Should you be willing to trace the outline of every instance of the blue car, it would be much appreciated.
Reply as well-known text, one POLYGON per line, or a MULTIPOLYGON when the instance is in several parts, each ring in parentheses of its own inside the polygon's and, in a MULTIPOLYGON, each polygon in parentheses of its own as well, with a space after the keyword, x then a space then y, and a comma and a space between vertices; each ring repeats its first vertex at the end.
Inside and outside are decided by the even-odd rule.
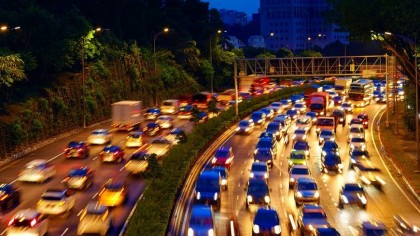
POLYGON ((316 234, 314 235, 321 236, 340 236, 340 234, 335 228, 331 227, 326 227, 328 228, 319 228, 316 230, 316 234))
POLYGON ((266 121, 266 114, 264 112, 260 111, 256 111, 251 114, 251 118, 257 126, 258 125, 264 125, 264 124, 266 121))
POLYGON ((248 209, 251 204, 264 205, 269 205, 271 201, 269 189, 265 180, 257 179, 250 179, 248 183, 247 195, 246 202, 246 209, 248 209))
POLYGON ((197 203, 201 203, 205 204, 208 203, 214 205, 218 208, 220 208, 221 198, 220 189, 221 191, 221 177, 219 173, 214 171, 208 170, 204 170, 199 176, 196 184, 195 191, 195 199, 197 203))
POLYGON ((311 204, 305 204, 299 209, 298 222, 298 226, 301 230, 301 235, 313 235, 313 231, 318 229, 319 228, 326 228, 330 227, 330 224, 328 223, 327 216, 322 206, 311 204))
POLYGON ((328 140, 327 142, 326 140, 322 148, 321 157, 325 156, 326 154, 331 152, 333 153, 337 153, 339 156, 339 151, 340 149, 338 145, 335 141, 328 140))
POLYGON ((214 230, 215 232, 214 225, 213 214, 212 210, 210 206, 202 205, 194 205, 192 209, 192 211, 189 222, 188 229, 188 235, 214 235, 214 230))
POLYGON ((308 112, 304 115, 311 117, 313 125, 314 124, 316 124, 317 118, 317 113, 315 112, 308 112))
POLYGON ((293 110, 291 109, 287 111, 286 114, 287 115, 293 120, 294 120, 296 119, 298 115, 298 111, 297 110, 293 110))
POLYGON ((258 235, 267 235, 265 234, 274 235, 280 235, 281 233, 281 228, 280 219, 276 210, 275 209, 267 208, 259 208, 254 218, 253 224, 252 233, 253 236, 258 235))
POLYGON ((341 210, 344 206, 344 204, 353 204, 357 205, 361 208, 364 209, 366 208, 367 200, 363 187, 360 183, 347 183, 341 188, 338 206, 341 210))
POLYGON ((227 190, 228 186, 228 178, 229 174, 228 173, 228 169, 226 167, 222 166, 213 166, 211 170, 219 173, 221 177, 221 185, 222 189, 227 190))
POLYGON ((320 159, 322 159, 321 166, 321 172, 324 173, 335 172, 339 173, 343 173, 343 169, 344 167, 341 160, 340 155, 335 152, 328 152, 320 159))
POLYGON ((157 118, 157 117, 161 115, 161 110, 158 108, 152 107, 154 108, 150 108, 146 110, 146 112, 145 116, 147 120, 156 120, 157 118))
POLYGON ((273 133, 275 136, 278 142, 281 138, 282 136, 281 129, 282 131, 282 127, 280 123, 276 122, 271 122, 267 125, 266 132, 268 132, 273 133))

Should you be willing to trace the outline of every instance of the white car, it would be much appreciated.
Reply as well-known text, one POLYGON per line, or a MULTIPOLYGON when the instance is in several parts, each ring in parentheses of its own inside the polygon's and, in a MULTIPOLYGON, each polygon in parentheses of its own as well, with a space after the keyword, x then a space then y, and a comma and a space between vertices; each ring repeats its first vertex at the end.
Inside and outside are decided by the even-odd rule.
POLYGON ((49 189, 42 195, 41 200, 38 201, 37 206, 37 210, 43 214, 54 215, 61 215, 59 214, 69 213, 74 206, 76 201, 76 198, 71 190, 65 189, 49 189))
POLYGON ((348 141, 349 143, 351 139, 355 137, 358 138, 365 138, 365 131, 363 127, 363 125, 352 125, 349 130, 349 136, 348 141))
POLYGON ((173 127, 174 126, 173 119, 171 116, 165 115, 163 115, 158 117, 157 122, 163 129, 168 129, 173 127))
POLYGON ((77 230, 77 235, 90 234, 95 234, 106 235, 111 225, 111 215, 109 211, 108 207, 95 202, 90 202, 85 209, 81 213, 79 222, 77 230))
POLYGON ((96 129, 98 130, 94 130, 88 138, 88 141, 86 141, 90 144, 95 144, 99 145, 103 144, 107 144, 111 143, 112 137, 112 136, 107 129, 96 129))
POLYGON ((129 133, 126 139, 126 148, 137 147, 138 147, 142 146, 143 142, 142 141, 142 132, 133 132, 129 133))
POLYGON ((306 104, 302 102, 298 102, 293 105, 292 110, 296 110, 299 114, 302 114, 306 113, 307 109, 306 104))
POLYGON ((350 139, 350 148, 351 152, 353 150, 366 150, 366 142, 365 138, 353 137, 354 138, 350 139))
POLYGON ((312 118, 308 116, 300 116, 299 118, 298 116, 296 123, 296 127, 299 129, 303 129, 308 131, 309 130, 312 128, 312 118))
POLYGON ((51 178, 56 174, 56 170, 54 166, 49 164, 48 164, 47 160, 41 159, 36 159, 32 161, 25 165, 24 169, 20 172, 18 180, 20 181, 27 182, 38 182, 42 183, 51 178))
POLYGON ((270 104, 269 108, 273 109, 274 113, 279 114, 283 111, 283 107, 282 103, 278 102, 274 102, 270 104))
POLYGON ((6 236, 13 236, 17 235, 28 236, 34 235, 35 236, 39 236, 47 234, 49 221, 48 222, 48 218, 41 213, 33 209, 24 209, 26 210, 21 210, 16 213, 11 219, 8 223, 8 226, 6 230, 6 236))
POLYGON ((300 140, 305 141, 307 140, 307 136, 308 130, 299 128, 298 129, 297 128, 292 136, 293 141, 298 141, 300 140))

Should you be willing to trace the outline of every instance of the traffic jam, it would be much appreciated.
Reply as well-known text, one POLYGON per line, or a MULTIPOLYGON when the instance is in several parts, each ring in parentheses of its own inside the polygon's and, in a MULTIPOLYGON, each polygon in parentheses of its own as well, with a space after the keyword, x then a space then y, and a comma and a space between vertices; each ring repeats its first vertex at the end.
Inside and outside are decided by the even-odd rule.
MULTIPOLYGON (((304 92, 273 102, 269 106, 254 112, 248 117, 237 124, 236 132, 223 145, 219 146, 198 177, 193 195, 193 201, 185 230, 186 235, 354 235, 386 235, 392 232, 398 235, 416 235, 416 227, 404 228, 399 215, 392 215, 394 228, 390 229, 389 222, 382 222, 380 217, 375 217, 376 213, 369 215, 370 198, 383 197, 388 184, 384 177, 385 172, 369 154, 374 147, 368 140, 370 131, 369 122, 375 116, 369 109, 378 111, 384 106, 376 104, 384 103, 383 97, 403 99, 403 79, 394 84, 396 94, 385 92, 385 81, 356 78, 334 78, 334 85, 319 86, 315 84, 305 87, 304 92)), ((265 92, 260 91, 252 94, 257 95, 265 92)))

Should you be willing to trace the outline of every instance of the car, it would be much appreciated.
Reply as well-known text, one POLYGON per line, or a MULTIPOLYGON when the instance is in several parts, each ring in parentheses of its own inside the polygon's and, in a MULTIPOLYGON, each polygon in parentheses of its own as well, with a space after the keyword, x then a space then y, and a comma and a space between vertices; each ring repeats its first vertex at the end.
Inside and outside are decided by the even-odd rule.
POLYGON ((174 145, 176 145, 180 143, 184 143, 187 142, 187 136, 185 132, 182 128, 173 128, 165 137, 165 139, 169 141, 174 145))
POLYGON ((344 165, 342 163, 342 161, 339 154, 336 152, 326 152, 326 153, 321 159, 321 172, 324 173, 329 173, 334 171, 334 172, 342 174, 343 172, 344 165))
POLYGON ((127 197, 127 191, 125 185, 122 181, 115 180, 111 178, 106 181, 99 192, 98 196, 99 196, 98 200, 99 204, 110 207, 113 207, 121 205, 126 201, 127 197))
POLYGON ((207 112, 203 111, 201 112, 199 112, 198 115, 198 123, 202 123, 206 122, 209 118, 209 116, 207 112))
POLYGON ((173 118, 171 116, 167 115, 162 115, 158 117, 156 123, 157 121, 157 125, 158 123, 160 127, 164 129, 168 129, 173 128, 174 124, 173 118))
POLYGON ((260 111, 255 111, 257 112, 253 112, 250 117, 254 122, 257 125, 261 125, 261 126, 265 124, 266 120, 266 115, 265 113, 260 111))
POLYGON ((262 132, 259 137, 259 139, 267 138, 268 139, 272 140, 273 142, 277 142, 277 140, 275 134, 272 132, 264 131, 266 132, 262 132))
POLYGON ((288 163, 289 169, 295 165, 307 165, 307 155, 305 155, 305 152, 301 150, 292 150, 289 157, 288 163))
POLYGON ((289 109, 291 110, 287 110, 285 114, 289 116, 290 117, 292 121, 296 120, 296 119, 299 114, 297 110, 295 110, 289 109))
POLYGON ((76 201, 76 197, 72 191, 68 189, 47 189, 43 194, 37 204, 37 210, 43 214, 50 215, 54 215, 67 214, 67 216, 75 205, 76 201))
POLYGON ((367 200, 365 192, 362 185, 359 183, 346 183, 342 188, 339 194, 338 208, 342 209, 345 205, 350 204, 354 204, 359 206, 360 208, 364 209, 366 208, 367 200))
POLYGON ((274 111, 274 113, 278 114, 282 112, 283 110, 283 104, 279 102, 275 102, 271 103, 269 107, 274 111))
POLYGON ((385 225, 381 222, 373 220, 369 221, 365 221, 361 223, 362 233, 359 235, 366 236, 383 236, 387 235, 387 229, 385 225))
POLYGON ((363 125, 363 120, 356 118, 352 118, 349 124, 350 126, 355 125, 363 125))
POLYGON ((92 145, 98 145, 107 144, 111 143, 112 139, 112 135, 110 133, 107 129, 95 129, 88 138, 87 142, 92 145))
POLYGON ((160 109, 156 107, 151 107, 153 108, 148 108, 146 111, 146 112, 145 116, 146 120, 155 120, 161 115, 161 111, 160 109))
POLYGON ((200 205, 193 205, 188 225, 188 236, 201 235, 215 235, 215 223, 213 217, 213 211, 211 207, 212 206, 200 205))
POLYGON ((234 155, 232 147, 224 147, 222 146, 217 149, 213 157, 211 162, 213 166, 223 166, 227 168, 229 170, 234 160, 234 155))
POLYGON ((331 99, 332 99, 337 96, 338 96, 338 93, 334 91, 329 91, 328 94, 330 98, 331 99))
POLYGON ((327 92, 334 91, 335 90, 333 85, 323 85, 322 88, 323 91, 329 93, 327 92))
POLYGON ((363 125, 352 125, 349 130, 348 143, 354 137, 361 138, 365 138, 365 131, 363 127, 363 125))
POLYGON ((295 141, 306 141, 307 139, 308 130, 306 129, 299 128, 295 130, 293 135, 292 136, 292 140, 295 141))
POLYGON ((355 149, 365 150, 366 148, 366 142, 365 138, 355 137, 354 137, 350 139, 350 151, 354 150, 355 149))
POLYGON ((80 142, 76 141, 71 141, 64 150, 64 156, 67 158, 88 158, 90 149, 88 145, 85 142, 81 141, 80 142))
POLYGON ((247 190, 246 207, 248 210, 251 204, 257 205, 261 205, 266 206, 264 205, 269 205, 271 201, 270 195, 270 191, 265 180, 257 179, 249 179, 247 190))
POLYGON ((255 155, 257 153, 259 149, 270 149, 274 155, 273 158, 275 158, 277 154, 277 142, 275 138, 273 137, 274 138, 266 137, 262 137, 264 138, 260 138, 256 145, 254 152, 255 155))
POLYGON ((354 105, 352 103, 348 102, 343 102, 341 106, 341 110, 342 110, 347 113, 353 113, 354 107, 354 105))
POLYGON ((148 166, 148 160, 150 156, 150 154, 143 150, 144 151, 136 151, 131 155, 129 159, 125 165, 125 168, 128 173, 133 175, 137 175, 145 171, 147 171, 146 170, 148 166))
POLYGON ((221 177, 221 185, 222 189, 227 190, 228 188, 228 179, 229 173, 227 168, 223 166, 214 166, 210 169, 213 171, 215 171, 219 173, 221 177))
POLYGON ((260 235, 281 235, 281 227, 280 218, 276 210, 272 208, 268 207, 266 208, 259 208, 256 213, 254 217, 252 230, 252 234, 253 236, 260 235))
POLYGON ((135 147, 136 148, 141 147, 143 143, 142 140, 142 132, 130 132, 127 137, 126 140, 125 147, 127 148, 131 148, 135 147))
POLYGON ((380 90, 376 90, 374 91, 373 92, 373 97, 376 101, 376 99, 382 92, 380 90))
POLYGON ((310 157, 310 153, 309 151, 310 147, 307 141, 296 141, 293 146, 293 149, 291 150, 300 150, 304 151, 307 158, 309 159, 310 157))
POLYGON ((291 109, 294 110, 295 110, 299 113, 297 114, 304 114, 307 110, 307 108, 305 104, 301 102, 296 102, 298 103, 295 103, 291 109))
POLYGON ((255 125, 252 119, 245 119, 240 121, 237 128, 236 129, 236 133, 239 134, 246 134, 248 135, 252 133, 254 129, 255 125))
POLYGON ((344 112, 345 111, 339 110, 334 110, 332 114, 338 122, 338 124, 342 124, 343 128, 345 126, 346 122, 346 116, 344 112))
POLYGON ((335 141, 335 132, 333 130, 325 129, 321 129, 318 136, 318 141, 320 146, 324 144, 325 142, 330 141, 335 141))
POLYGON ((340 155, 340 148, 336 142, 334 141, 326 141, 323 146, 321 152, 321 158, 325 156, 326 154, 330 152, 335 153, 338 155, 340 155))
POLYGON ((195 188, 195 202, 202 204, 208 204, 215 205, 219 210, 221 202, 221 177, 219 172, 208 170, 203 170, 198 177, 195 188))
POLYGON ((178 110, 177 117, 180 119, 189 119, 187 120, 191 119, 192 115, 193 106, 191 105, 187 105, 179 107, 179 112, 178 110))
POLYGON ((353 150, 348 154, 350 154, 349 167, 349 168, 353 168, 353 167, 361 162, 363 162, 369 160, 370 158, 369 152, 366 150, 353 150))
POLYGON ((282 99, 278 101, 283 105, 284 110, 285 109, 288 109, 292 107, 292 105, 293 105, 291 100, 289 99, 282 99))
POLYGON ((120 147, 116 145, 108 145, 101 151, 99 155, 99 160, 100 158, 101 162, 115 162, 120 163, 124 160, 125 154, 125 150, 120 147))
POLYGON ((311 173, 307 165, 295 165, 291 167, 289 171, 289 187, 290 189, 294 188, 295 185, 297 180, 300 178, 309 178, 311 177, 311 173))
POLYGON ((341 105, 343 101, 343 98, 340 96, 338 95, 333 97, 333 101, 335 106, 341 105))
POLYGON ((41 159, 36 159, 26 164, 23 170, 19 173, 19 177, 18 180, 24 182, 37 182, 42 183, 51 178, 56 174, 56 170, 54 165, 49 164, 47 160, 41 159))
POLYGON ((381 93, 382 94, 378 95, 379 96, 375 99, 377 103, 383 104, 387 102, 387 99, 385 94, 381 93))
POLYGON ((93 234, 106 235, 108 231, 111 226, 111 215, 109 210, 107 206, 102 205, 97 202, 89 202, 88 204, 81 212, 77 229, 77 235, 89 234, 93 234))
POLYGON ((356 175, 359 181, 364 185, 369 186, 373 186, 378 189, 381 190, 386 183, 379 175, 380 171, 380 169, 372 164, 372 162, 367 160, 353 165, 353 167, 356 173, 356 175))
POLYGON ((314 203, 318 204, 319 206, 320 201, 320 197, 319 193, 318 186, 313 178, 298 178, 295 185, 294 190, 294 197, 296 205, 299 206, 303 204, 314 203))
POLYGON ((252 94, 248 92, 244 92, 242 91, 240 92, 239 93, 239 94, 243 99, 248 100, 252 99, 252 94))
POLYGON ((73 168, 69 170, 69 171, 66 177, 62 182, 67 188, 72 189, 79 189, 79 190, 88 188, 93 184, 94 174, 94 170, 86 166, 83 167, 73 168))
POLYGON ((266 131, 274 134, 277 141, 280 141, 283 136, 281 130, 282 132, 282 127, 280 123, 274 122, 270 122, 267 126, 266 131))
POLYGON ((417 214, 405 213, 400 213, 393 216, 393 220, 395 224, 397 227, 396 231, 398 236, 418 236, 419 234, 419 228, 418 230, 419 220, 417 214))
POLYGON ((262 179, 266 181, 268 181, 269 177, 269 169, 267 163, 263 162, 253 162, 250 171, 250 179, 262 179))
POLYGON ((6 236, 19 235, 45 235, 48 233, 49 221, 47 217, 39 211, 32 209, 23 209, 25 210, 20 210, 14 214, 14 215, 8 223, 8 226, 6 230, 6 236))
POLYGON ((294 94, 290 96, 290 101, 291 99, 292 104, 297 104, 295 103, 303 102, 304 98, 303 94, 294 94))
POLYGON ((305 204, 299 208, 298 213, 298 219, 297 224, 300 229, 300 235, 313 235, 315 231, 319 228, 327 228, 331 226, 328 222, 327 216, 322 206, 313 204, 305 204))
POLYGON ((3 212, 11 209, 15 206, 17 206, 20 202, 20 192, 13 184, 9 183, 0 183, 0 212, 3 212))
POLYGON ((360 113, 357 117, 357 118, 362 120, 364 128, 367 129, 368 129, 368 125, 369 119, 368 115, 364 113, 360 113))
POLYGON ((283 114, 276 116, 273 120, 273 122, 276 122, 280 124, 281 126, 281 130, 284 136, 287 132, 287 131, 291 124, 291 120, 290 116, 289 116, 285 114, 283 114))
POLYGON ((265 108, 260 109, 260 111, 266 114, 266 120, 269 120, 274 118, 274 111, 273 109, 269 107, 265 107, 265 108))
POLYGON ((317 228, 314 235, 319 236, 340 236, 340 234, 335 228, 331 227, 328 227, 324 228, 317 228))
POLYGON ((254 162, 261 162, 265 163, 271 168, 273 165, 274 154, 272 150, 269 148, 258 148, 254 153, 254 162))
POLYGON ((161 133, 162 131, 162 127, 156 122, 148 122, 144 128, 143 129, 143 134, 150 136, 155 136, 161 133))
POLYGON ((308 116, 303 116, 305 115, 298 117, 296 123, 296 127, 299 129, 304 129, 308 131, 312 128, 312 118, 308 116))

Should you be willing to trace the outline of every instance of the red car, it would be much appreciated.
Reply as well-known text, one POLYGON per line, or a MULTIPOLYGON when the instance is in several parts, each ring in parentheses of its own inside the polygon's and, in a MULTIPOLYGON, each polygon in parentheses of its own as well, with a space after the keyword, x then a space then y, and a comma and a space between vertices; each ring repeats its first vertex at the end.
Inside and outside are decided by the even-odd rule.
POLYGON ((123 149, 118 146, 114 145, 108 145, 110 146, 106 146, 100 154, 100 160, 103 162, 115 162, 119 163, 123 161, 124 159, 125 153, 123 149))
POLYGON ((227 168, 228 170, 231 167, 234 157, 233 151, 231 147, 221 147, 217 149, 211 162, 213 166, 223 166, 227 168))
POLYGON ((363 121, 363 127, 366 129, 368 129, 368 125, 369 119, 367 114, 363 113, 360 114, 356 117, 360 119, 363 121))
POLYGON ((89 157, 89 153, 90 149, 88 145, 84 142, 79 142, 73 141, 69 143, 64 151, 64 154, 66 158, 85 158, 89 157))

